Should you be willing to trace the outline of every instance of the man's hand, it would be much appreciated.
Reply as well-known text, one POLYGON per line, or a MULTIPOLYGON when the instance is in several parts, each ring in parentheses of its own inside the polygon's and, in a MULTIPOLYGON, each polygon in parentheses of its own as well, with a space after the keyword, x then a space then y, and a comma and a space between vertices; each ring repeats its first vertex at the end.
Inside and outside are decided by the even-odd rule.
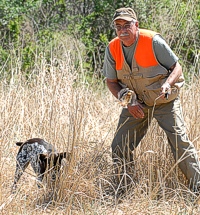
POLYGON ((171 85, 167 82, 165 82, 161 87, 161 94, 160 92, 161 98, 165 98, 168 99, 168 95, 171 94, 171 85))
POLYGON ((128 110, 132 116, 136 119, 140 118, 144 118, 144 114, 142 105, 139 103, 136 104, 138 105, 134 105, 128 104, 127 108, 128 106, 128 110))
POLYGON ((166 81, 161 87, 161 91, 160 96, 161 98, 165 98, 167 99, 169 94, 171 94, 171 86, 174 86, 174 83, 175 85, 181 76, 184 81, 184 79, 181 64, 180 66, 179 62, 175 62, 177 63, 173 63, 175 64, 171 66, 170 71, 171 71, 169 76, 166 81))
POLYGON ((120 102, 118 102, 122 105, 120 106, 127 107, 127 106, 130 102, 132 105, 133 101, 137 100, 136 99, 136 95, 134 91, 130 90, 128 89, 130 88, 125 88, 121 89, 118 93, 118 98, 120 102))
POLYGON ((123 88, 125 89, 121 89, 118 93, 118 99, 120 100, 120 104, 124 107, 127 107, 131 115, 133 115, 133 117, 137 119, 139 118, 143 118, 144 116, 143 108, 141 104, 137 101, 137 97, 134 91, 127 89, 129 88, 123 88))

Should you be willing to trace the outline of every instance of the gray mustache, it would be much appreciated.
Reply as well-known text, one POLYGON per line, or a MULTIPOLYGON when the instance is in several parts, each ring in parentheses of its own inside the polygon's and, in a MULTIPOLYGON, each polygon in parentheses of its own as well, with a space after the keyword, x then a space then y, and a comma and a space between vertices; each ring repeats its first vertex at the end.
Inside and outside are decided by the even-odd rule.
POLYGON ((121 36, 128 36, 130 34, 126 33, 122 33, 122 34, 119 35, 121 36))

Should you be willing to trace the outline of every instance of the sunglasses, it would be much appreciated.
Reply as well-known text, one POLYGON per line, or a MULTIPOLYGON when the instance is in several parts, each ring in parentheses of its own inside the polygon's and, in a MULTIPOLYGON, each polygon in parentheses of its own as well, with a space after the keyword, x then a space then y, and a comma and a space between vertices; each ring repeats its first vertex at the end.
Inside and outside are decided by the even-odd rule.
POLYGON ((130 22, 132 23, 127 23, 123 25, 123 26, 118 24, 114 24, 114 26, 115 30, 120 31, 124 29, 124 30, 128 30, 132 28, 131 27, 134 22, 130 22))

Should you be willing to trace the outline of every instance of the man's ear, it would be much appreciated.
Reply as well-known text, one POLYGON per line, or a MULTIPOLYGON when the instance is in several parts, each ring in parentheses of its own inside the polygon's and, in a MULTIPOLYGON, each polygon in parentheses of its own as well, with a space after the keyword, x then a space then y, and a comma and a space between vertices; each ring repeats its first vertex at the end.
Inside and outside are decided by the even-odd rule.
POLYGON ((139 22, 137 21, 136 20, 135 25, 138 29, 139 25, 139 22))

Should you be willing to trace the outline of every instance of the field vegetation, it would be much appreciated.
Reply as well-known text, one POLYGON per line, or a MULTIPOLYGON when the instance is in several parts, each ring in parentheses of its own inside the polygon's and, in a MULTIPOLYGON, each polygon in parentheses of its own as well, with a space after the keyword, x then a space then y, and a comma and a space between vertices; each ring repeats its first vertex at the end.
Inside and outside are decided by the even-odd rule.
POLYGON ((112 165, 110 145, 116 129, 118 119, 121 109, 117 101, 108 90, 101 75, 101 71, 105 47, 107 43, 114 35, 114 31, 110 27, 110 21, 115 8, 125 5, 134 7, 138 13, 141 27, 159 31, 171 46, 179 57, 184 70, 186 81, 180 95, 183 107, 183 112, 189 137, 199 152, 200 146, 200 109, 199 52, 200 48, 199 35, 199 0, 189 1, 178 0, 148 1, 141 0, 135 1, 100 1, 96 0, 64 1, 51 0, 39 1, 9 1, 5 0, 0 3, 2 14, 0 18, 1 37, 0 46, 0 179, 0 214, 82 214, 121 215, 162 214, 167 215, 200 214, 199 198, 188 189, 188 183, 178 168, 173 158, 164 133, 154 120, 150 126, 147 134, 139 146, 134 152, 135 166, 135 175, 132 181, 132 188, 120 194, 120 185, 116 187, 112 165), (34 137, 42 138, 55 145, 58 151, 72 152, 72 160, 63 164, 60 179, 56 180, 55 184, 51 184, 47 177, 41 189, 37 189, 34 172, 29 167, 19 181, 17 192, 12 195, 11 188, 13 182, 18 148, 15 144, 18 141, 24 141, 34 137))

